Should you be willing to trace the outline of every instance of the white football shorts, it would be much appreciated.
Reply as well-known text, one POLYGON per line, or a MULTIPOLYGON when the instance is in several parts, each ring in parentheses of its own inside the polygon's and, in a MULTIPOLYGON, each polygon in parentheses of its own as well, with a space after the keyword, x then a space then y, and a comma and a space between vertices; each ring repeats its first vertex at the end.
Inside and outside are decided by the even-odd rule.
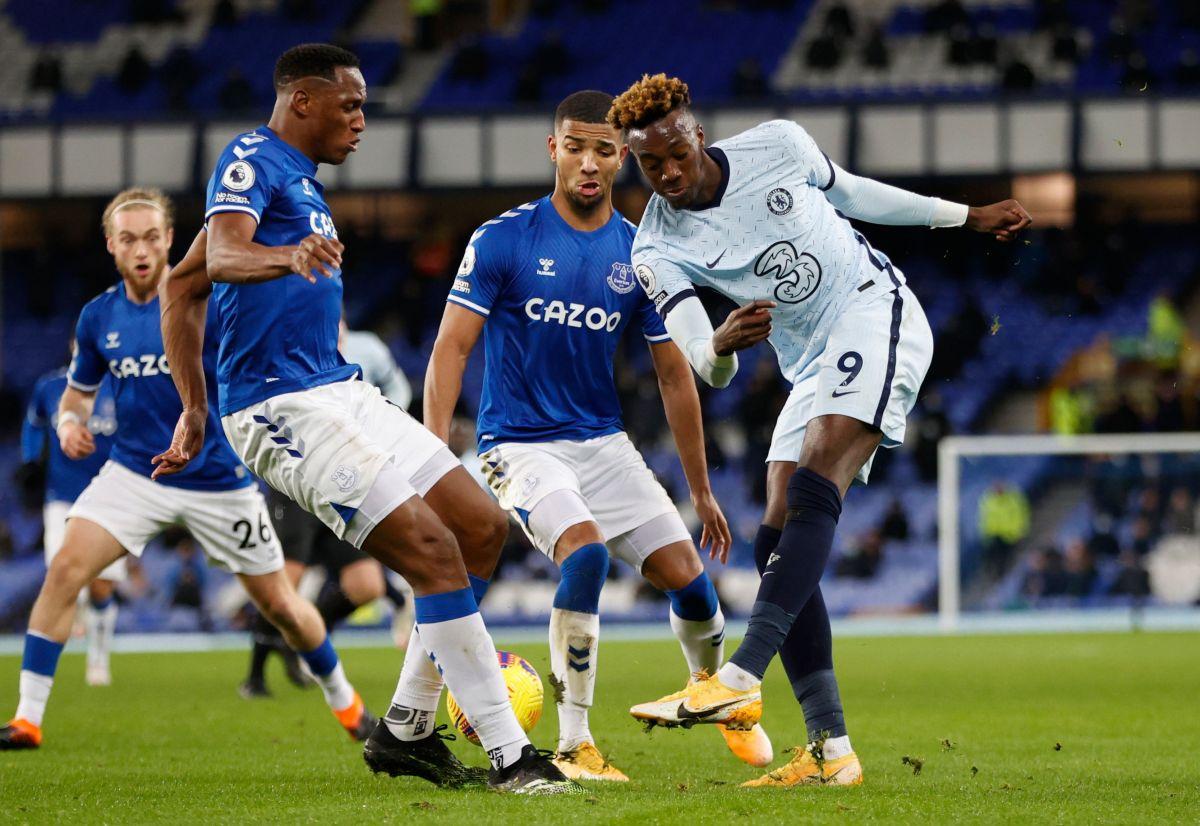
MULTIPOLYGON (((907 415, 911 412, 933 355, 933 336, 923 310, 907 284, 896 290, 851 301, 836 317, 822 355, 803 368, 781 412, 774 431, 767 461, 798 461, 808 421, 822 415, 839 414, 857 419, 883 431, 882 447, 893 448, 903 443, 907 415)), ((858 471, 857 480, 866 484, 874 456, 858 471)))
POLYGON ((553 560, 555 544, 568 528, 587 521, 596 522, 612 555, 640 571, 643 561, 656 550, 678 541, 691 541, 691 536, 673 503, 626 434, 622 432, 582 441, 562 440, 534 443, 507 442, 494 446, 480 456, 486 481, 502 506, 517 521, 535 546, 553 560))
POLYGON ((70 509, 68 518, 84 518, 107 530, 131 554, 140 557, 147 543, 166 529, 175 526, 185 528, 213 562, 235 573, 250 575, 268 574, 283 568, 283 554, 271 522, 265 499, 257 487, 252 486, 226 491, 205 491, 182 489, 157 483, 110 460, 103 467, 70 509))
MULTIPOLYGON (((72 504, 64 501, 49 501, 43 505, 43 540, 45 565, 49 567, 53 559, 61 549, 65 538, 66 523, 72 504)), ((127 577, 127 561, 122 557, 104 569, 96 578, 111 581, 124 581, 127 577)))
POLYGON ((251 471, 318 518, 341 538, 359 547, 378 522, 412 496, 424 496, 435 483, 461 463, 438 438, 402 409, 387 400, 374 385, 355 379, 276 396, 223 417, 222 423, 229 442, 251 471), (383 471, 387 490, 371 490, 383 471))

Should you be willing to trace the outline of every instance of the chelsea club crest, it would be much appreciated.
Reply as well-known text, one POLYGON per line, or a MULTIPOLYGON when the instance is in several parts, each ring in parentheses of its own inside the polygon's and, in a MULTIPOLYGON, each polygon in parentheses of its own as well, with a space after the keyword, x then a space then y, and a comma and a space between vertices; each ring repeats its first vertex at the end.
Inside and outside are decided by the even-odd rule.
POLYGON ((623 263, 614 263, 611 271, 607 278, 607 283, 613 290, 619 294, 627 294, 633 289, 636 284, 633 267, 631 264, 623 263))

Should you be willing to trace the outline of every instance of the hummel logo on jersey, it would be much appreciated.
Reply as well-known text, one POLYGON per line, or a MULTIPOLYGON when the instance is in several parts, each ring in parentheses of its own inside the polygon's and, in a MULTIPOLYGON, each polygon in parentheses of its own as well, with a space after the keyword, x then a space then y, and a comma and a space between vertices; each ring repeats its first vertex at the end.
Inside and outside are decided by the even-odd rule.
POLYGON ((712 269, 716 267, 716 266, 723 257, 728 250, 726 247, 712 262, 705 263, 707 268, 712 269))
POLYGON ((119 331, 114 332, 108 332, 106 335, 105 349, 116 349, 120 347, 119 335, 119 331))
POLYGON ((551 258, 538 258, 540 268, 535 272, 539 275, 544 276, 556 276, 556 273, 553 269, 555 262, 555 260, 551 258))

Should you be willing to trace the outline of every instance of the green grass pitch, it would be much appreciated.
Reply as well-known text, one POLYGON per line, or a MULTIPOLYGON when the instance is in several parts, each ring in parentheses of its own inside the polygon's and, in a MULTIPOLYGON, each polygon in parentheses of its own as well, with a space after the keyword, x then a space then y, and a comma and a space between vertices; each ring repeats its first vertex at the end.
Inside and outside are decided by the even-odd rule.
MULTIPOLYGON (((756 773, 730 756, 714 729, 644 733, 625 713, 631 704, 678 688, 685 674, 674 642, 603 643, 593 730, 601 747, 634 781, 622 786, 591 785, 583 798, 524 799, 482 791, 444 792, 420 781, 373 777, 329 715, 316 690, 296 691, 272 670, 273 700, 245 702, 233 691, 247 659, 239 652, 115 656, 112 688, 84 688, 82 656, 65 656, 48 712, 45 743, 38 753, 0 753, 0 821, 9 823, 126 822, 440 822, 482 824, 597 822, 638 823, 791 823, 1195 822, 1200 816, 1200 636, 1191 633, 840 639, 835 648, 851 736, 866 769, 863 787, 751 791, 736 786, 756 773)), ((385 709, 399 669, 398 651, 359 648, 344 654, 350 676, 376 711, 385 709)), ((803 739, 802 717, 777 664, 766 679, 766 724, 779 752, 803 739)), ((19 660, 4 656, 0 661, 0 702, 6 713, 14 706, 19 660)), ((533 735, 539 746, 552 746, 557 721, 548 696, 546 714, 533 735)), ((511 646, 547 674, 545 645, 511 646)), ((469 761, 484 763, 481 750, 461 740, 453 746, 469 761)))

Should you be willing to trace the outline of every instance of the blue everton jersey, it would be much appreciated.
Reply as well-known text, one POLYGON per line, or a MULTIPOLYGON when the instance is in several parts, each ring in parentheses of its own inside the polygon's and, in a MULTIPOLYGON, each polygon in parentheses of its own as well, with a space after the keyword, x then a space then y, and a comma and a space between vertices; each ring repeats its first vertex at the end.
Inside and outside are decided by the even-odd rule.
POLYGON ((46 461, 45 501, 73 503, 108 458, 117 425, 114 399, 110 381, 102 382, 94 403, 93 412, 87 424, 94 438, 96 450, 89 456, 79 460, 71 460, 62 452, 57 434, 59 400, 67 385, 66 370, 60 369, 42 376, 36 383, 22 428, 21 443, 22 463, 46 461))
MULTIPOLYGON (((294 274, 255 284, 214 283, 214 303, 218 314, 220 343, 217 372, 221 416, 275 396, 350 378, 358 371, 340 356, 337 345, 342 296, 341 270, 329 278, 319 275, 315 285, 294 274)), ((264 125, 254 131, 238 136, 225 149, 208 184, 205 220, 220 212, 241 212, 253 216, 258 225, 252 241, 269 247, 295 245, 314 232, 334 239, 338 236, 316 175, 317 165, 264 125)))
POLYGON ((497 443, 588 439, 622 431, 621 411, 613 377, 613 356, 626 326, 633 323, 650 342, 668 341, 669 337, 648 296, 637 286, 629 255, 636 228, 616 212, 605 226, 592 232, 576 231, 559 215, 548 196, 513 209, 484 224, 473 234, 447 300, 487 318, 484 329, 485 375, 477 427, 480 452, 497 443))
MULTIPOLYGON (((97 390, 107 375, 115 400, 118 428, 110 456, 111 460, 148 478, 153 470, 151 459, 169 446, 183 405, 172 380, 161 336, 159 302, 157 297, 145 304, 137 304, 128 299, 123 281, 103 293, 84 306, 76 328, 76 349, 66 376, 71 387, 84 391, 97 390)), ((229 446, 215 410, 213 366, 216 360, 216 324, 210 301, 203 358, 210 399, 204 447, 183 471, 159 479, 163 485, 196 490, 231 490, 252 484, 252 477, 229 446)))

